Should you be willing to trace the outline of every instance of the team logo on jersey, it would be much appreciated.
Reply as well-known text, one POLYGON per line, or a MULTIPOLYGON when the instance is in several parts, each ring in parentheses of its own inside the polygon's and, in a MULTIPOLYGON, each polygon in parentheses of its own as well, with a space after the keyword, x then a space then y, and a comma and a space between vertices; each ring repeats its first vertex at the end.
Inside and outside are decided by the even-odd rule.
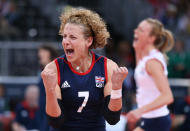
POLYGON ((66 88, 71 87, 67 81, 66 81, 62 84, 61 88, 66 88))
POLYGON ((144 121, 141 121, 141 126, 144 126, 144 121))
POLYGON ((99 76, 95 76, 95 79, 96 87, 100 88, 104 87, 104 79, 106 78, 99 76))

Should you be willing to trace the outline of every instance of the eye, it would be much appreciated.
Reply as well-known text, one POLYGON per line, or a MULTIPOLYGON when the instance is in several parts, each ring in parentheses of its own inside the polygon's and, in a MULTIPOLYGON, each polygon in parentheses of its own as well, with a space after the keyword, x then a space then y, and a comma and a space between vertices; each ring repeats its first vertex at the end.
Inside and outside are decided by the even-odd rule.
POLYGON ((63 38, 66 38, 68 36, 65 34, 64 33, 63 38))
POLYGON ((71 39, 74 40, 78 38, 74 36, 70 36, 71 39))

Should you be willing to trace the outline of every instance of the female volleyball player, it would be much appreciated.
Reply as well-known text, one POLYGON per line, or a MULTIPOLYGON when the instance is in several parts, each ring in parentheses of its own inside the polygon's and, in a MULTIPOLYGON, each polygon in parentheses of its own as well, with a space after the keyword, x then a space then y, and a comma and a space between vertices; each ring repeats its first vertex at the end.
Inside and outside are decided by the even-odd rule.
POLYGON ((121 93, 122 83, 129 71, 124 67, 118 67, 116 63, 102 56, 97 55, 92 52, 91 49, 100 48, 106 45, 109 34, 107 31, 105 24, 98 14, 86 9, 72 9, 72 10, 61 15, 61 22, 60 33, 63 37, 62 44, 64 48, 65 54, 46 66, 42 73, 42 76, 45 87, 46 95, 46 111, 50 124, 55 128, 65 131, 105 131, 105 120, 111 124, 116 124, 120 118, 120 112, 122 105, 121 93))
POLYGON ((138 108, 128 113, 127 117, 129 122, 135 122, 141 118, 140 128, 139 126, 134 131, 169 131, 170 129, 171 123, 168 108, 167 110, 167 105, 173 102, 173 96, 171 91, 169 85, 167 77, 167 68, 166 61, 167 61, 165 53, 171 49, 174 43, 174 40, 171 32, 164 28, 162 24, 157 20, 148 18, 148 19, 143 20, 135 30, 134 33, 134 40, 133 44, 136 54, 137 65, 135 71, 135 78, 137 86, 137 93, 136 97, 138 106, 138 108))

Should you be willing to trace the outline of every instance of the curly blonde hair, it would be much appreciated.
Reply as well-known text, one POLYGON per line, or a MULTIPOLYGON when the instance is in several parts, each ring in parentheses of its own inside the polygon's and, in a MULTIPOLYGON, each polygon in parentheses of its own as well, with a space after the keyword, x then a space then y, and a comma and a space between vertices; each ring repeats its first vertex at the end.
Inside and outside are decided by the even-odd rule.
POLYGON ((67 23, 69 23, 81 25, 84 27, 83 30, 84 37, 87 38, 91 36, 93 37, 93 42, 91 46, 90 45, 90 49, 102 48, 107 44, 107 40, 110 36, 109 32, 107 30, 106 25, 102 18, 96 13, 90 10, 82 8, 72 8, 72 9, 68 11, 61 14, 60 21, 61 19, 61 24, 59 32, 60 35, 63 35, 64 28, 67 23))

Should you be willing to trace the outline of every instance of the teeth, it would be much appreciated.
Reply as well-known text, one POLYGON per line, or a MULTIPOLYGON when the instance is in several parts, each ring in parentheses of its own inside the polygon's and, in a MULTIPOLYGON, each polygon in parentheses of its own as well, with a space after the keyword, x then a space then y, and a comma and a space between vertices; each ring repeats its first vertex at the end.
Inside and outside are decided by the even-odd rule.
POLYGON ((72 49, 67 49, 66 51, 68 55, 69 55, 73 54, 74 50, 72 49))

